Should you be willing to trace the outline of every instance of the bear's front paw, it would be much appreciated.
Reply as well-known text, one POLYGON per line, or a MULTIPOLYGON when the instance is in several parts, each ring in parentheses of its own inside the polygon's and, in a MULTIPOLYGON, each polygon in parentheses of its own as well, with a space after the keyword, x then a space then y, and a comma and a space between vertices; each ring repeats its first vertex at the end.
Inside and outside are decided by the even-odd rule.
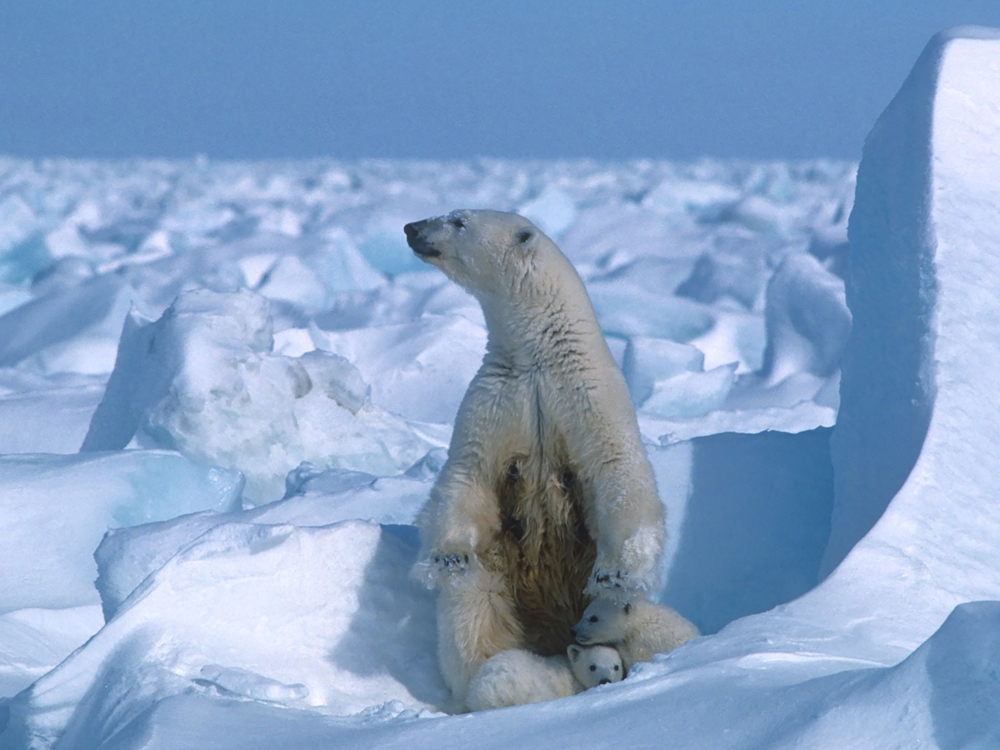
POLYGON ((461 553, 457 554, 434 554, 432 560, 440 572, 445 573, 451 573, 464 572, 468 567, 470 558, 468 553, 461 553))

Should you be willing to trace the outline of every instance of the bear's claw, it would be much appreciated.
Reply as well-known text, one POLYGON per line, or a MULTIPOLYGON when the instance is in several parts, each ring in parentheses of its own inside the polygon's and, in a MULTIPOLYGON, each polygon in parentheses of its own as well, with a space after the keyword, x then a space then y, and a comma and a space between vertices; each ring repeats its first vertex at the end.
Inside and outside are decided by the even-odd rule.
POLYGON ((462 554, 440 555, 434 555, 432 559, 442 572, 461 572, 467 569, 469 562, 469 556, 466 552, 462 554))

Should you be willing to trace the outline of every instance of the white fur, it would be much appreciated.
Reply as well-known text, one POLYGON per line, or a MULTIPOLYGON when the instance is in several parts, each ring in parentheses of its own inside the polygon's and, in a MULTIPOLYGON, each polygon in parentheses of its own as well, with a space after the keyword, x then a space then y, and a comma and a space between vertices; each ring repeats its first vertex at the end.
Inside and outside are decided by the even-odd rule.
POLYGON ((625 673, 619 653, 611 647, 599 646, 587 648, 576 645, 569 645, 566 656, 542 657, 525 650, 517 649, 500 652, 484 662, 470 682, 466 701, 469 709, 475 711, 532 703, 570 696, 601 684, 619 682, 625 673))
POLYGON ((586 589, 587 595, 621 602, 655 589, 665 535, 663 512, 624 379, 609 351, 581 279, 561 251, 529 221, 517 215, 490 211, 460 211, 406 226, 408 239, 416 253, 472 293, 481 302, 488 329, 487 353, 460 406, 447 461, 418 519, 423 549, 413 572, 430 587, 438 587, 439 658, 443 674, 458 701, 462 701, 469 681, 484 661, 501 650, 526 648, 505 576, 486 572, 478 558, 500 531, 498 504, 492 481, 499 462, 512 455, 535 456, 551 446, 538 445, 542 424, 563 441, 582 487, 585 529, 596 544, 596 557, 586 589))
POLYGON ((672 608, 639 598, 625 606, 605 600, 596 599, 587 607, 581 620, 573 629, 578 642, 583 645, 599 643, 613 645, 620 653, 626 672, 636 663, 650 661, 654 654, 668 652, 700 634, 698 628, 672 608))

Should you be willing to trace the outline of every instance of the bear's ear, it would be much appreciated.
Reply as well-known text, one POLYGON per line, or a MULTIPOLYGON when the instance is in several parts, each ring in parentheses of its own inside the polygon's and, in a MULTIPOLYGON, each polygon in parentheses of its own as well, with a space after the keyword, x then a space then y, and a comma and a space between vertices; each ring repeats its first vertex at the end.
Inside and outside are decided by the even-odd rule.
POLYGON ((624 606, 624 614, 626 615, 630 614, 631 605, 627 602, 624 606))
POLYGON ((581 647, 575 644, 570 644, 567 649, 567 654, 572 664, 574 664, 578 661, 582 654, 582 650, 581 647))

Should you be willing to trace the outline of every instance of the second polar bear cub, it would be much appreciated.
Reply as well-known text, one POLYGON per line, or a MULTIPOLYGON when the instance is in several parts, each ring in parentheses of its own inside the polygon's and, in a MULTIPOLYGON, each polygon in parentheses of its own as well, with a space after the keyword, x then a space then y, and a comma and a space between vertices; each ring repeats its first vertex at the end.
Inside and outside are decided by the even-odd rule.
POLYGON ((635 663, 650 661, 654 654, 667 652, 700 635, 696 626, 670 607, 653 603, 641 598, 622 605, 599 599, 594 600, 586 609, 580 622, 574 626, 572 633, 580 644, 606 644, 614 646, 620 654, 626 674, 635 663))
POLYGON ((571 644, 565 656, 542 657, 525 650, 516 649, 500 652, 484 662, 469 684, 466 704, 471 711, 477 711, 545 701, 576 694, 592 687, 622 680, 625 672, 618 652, 613 648, 602 646, 587 647, 571 644))

